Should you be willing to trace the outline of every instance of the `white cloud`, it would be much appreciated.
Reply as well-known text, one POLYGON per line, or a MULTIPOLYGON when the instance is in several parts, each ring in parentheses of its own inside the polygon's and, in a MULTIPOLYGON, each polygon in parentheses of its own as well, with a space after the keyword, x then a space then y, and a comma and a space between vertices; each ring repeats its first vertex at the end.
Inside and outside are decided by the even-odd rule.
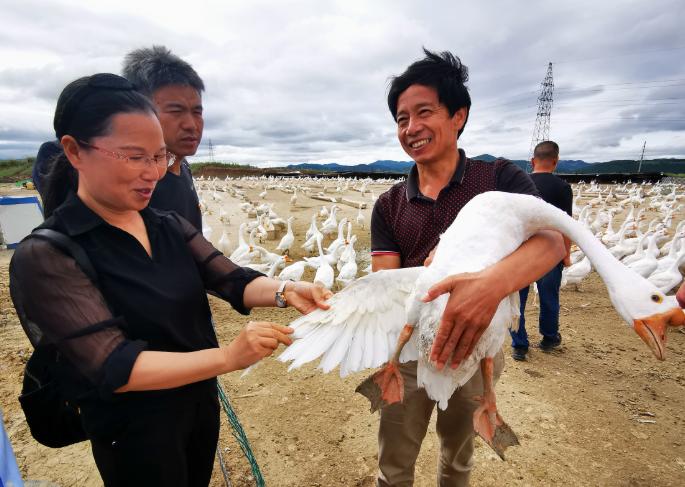
POLYGON ((645 139, 652 156, 685 156, 685 66, 679 61, 685 51, 685 34, 678 24, 680 0, 553 3, 496 1, 465 4, 448 0, 432 2, 391 1, 283 2, 272 1, 182 2, 101 1, 89 6, 70 0, 50 2, 13 1, 3 7, 3 28, 0 34, 0 158, 34 155, 41 142, 51 137, 54 105, 61 88, 74 78, 100 71, 119 72, 124 53, 138 47, 162 43, 193 64, 205 81, 206 129, 199 157, 206 155, 210 137, 218 158, 238 162, 270 165, 288 162, 370 162, 377 159, 407 160, 395 139, 395 128, 385 102, 388 78, 421 56, 420 46, 455 52, 469 67, 473 110, 460 144, 471 156, 486 152, 513 158, 527 158, 535 117, 537 93, 549 60, 554 62, 556 92, 551 136, 560 143, 565 158, 593 161, 638 154, 645 139), (641 82, 665 79, 681 80, 670 84, 641 82))

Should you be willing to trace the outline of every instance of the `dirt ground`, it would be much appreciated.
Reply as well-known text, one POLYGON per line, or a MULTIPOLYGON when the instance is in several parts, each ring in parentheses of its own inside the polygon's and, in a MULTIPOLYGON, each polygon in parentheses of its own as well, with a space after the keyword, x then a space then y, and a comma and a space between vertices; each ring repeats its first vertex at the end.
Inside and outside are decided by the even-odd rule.
MULTIPOLYGON (((497 387, 499 411, 521 438, 521 446, 509 449, 503 462, 477 438, 472 485, 685 486, 685 333, 670 332, 666 360, 659 363, 635 333, 620 320, 610 303, 601 279, 594 273, 581 284, 582 293, 563 289, 560 331, 563 336, 561 351, 547 355, 532 348, 527 362, 513 362, 507 353, 506 367, 497 387)), ((268 358, 244 379, 236 372, 221 378, 249 439, 267 485, 282 486, 369 486, 375 483, 378 415, 369 413, 367 400, 353 391, 366 374, 360 373, 341 380, 336 371, 324 376, 313 364, 288 373, 284 364, 268 358)), ((17 402, 24 364, 31 350, 12 308, 7 285, 10 251, 0 251, 0 401, 6 426, 24 478, 49 480, 61 486, 101 486, 87 442, 55 451, 38 445, 31 437, 17 402)), ((287 322, 297 315, 291 310, 255 310, 249 318, 236 314, 226 302, 210 297, 221 343, 227 343, 249 319, 287 322)), ((248 465, 223 415, 220 445, 233 486, 254 485, 248 465)), ((416 465, 416 486, 435 485, 438 444, 433 420, 416 465)), ((309 223, 310 211, 322 204, 300 194, 299 207, 288 209, 290 195, 274 191, 275 209, 281 216, 296 215, 295 231, 302 235, 309 223)), ((232 208, 229 235, 235 247, 237 226, 243 218, 235 200, 225 197, 224 208, 232 208)), ((368 230, 355 229, 360 256, 369 246, 368 230)), ((538 309, 529 303, 527 314, 532 342, 537 340, 534 324, 538 309)), ((212 239, 216 242, 221 234, 215 215, 207 221, 215 228, 212 239)), ((211 485, 225 485, 217 463, 211 485)), ((358 210, 345 206, 342 213, 354 220, 358 210)), ((291 254, 298 259, 302 254, 299 248, 291 254)), ((277 239, 264 245, 273 250, 277 239)), ((261 192, 261 188, 247 190, 249 194, 261 192)), ((363 211, 369 222, 369 208, 363 211)))

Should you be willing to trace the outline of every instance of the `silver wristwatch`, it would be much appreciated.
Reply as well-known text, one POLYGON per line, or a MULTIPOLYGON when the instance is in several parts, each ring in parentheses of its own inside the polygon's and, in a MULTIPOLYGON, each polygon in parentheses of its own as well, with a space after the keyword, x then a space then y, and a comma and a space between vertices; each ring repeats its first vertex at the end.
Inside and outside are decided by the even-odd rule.
POLYGON ((285 288, 288 282, 292 282, 289 280, 287 280, 282 282, 275 294, 275 300, 277 307, 282 308, 286 308, 288 305, 287 300, 284 293, 285 292, 285 288))

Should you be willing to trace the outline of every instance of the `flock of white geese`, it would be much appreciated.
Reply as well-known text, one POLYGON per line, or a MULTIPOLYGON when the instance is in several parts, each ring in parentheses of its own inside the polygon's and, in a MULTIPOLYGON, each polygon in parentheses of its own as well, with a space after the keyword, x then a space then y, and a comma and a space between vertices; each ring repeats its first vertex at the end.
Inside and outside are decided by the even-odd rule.
POLYGON ((389 185, 389 181, 358 181, 347 179, 318 180, 313 178, 248 178, 213 180, 195 179, 203 215, 203 234, 223 253, 240 266, 249 267, 281 280, 302 280, 306 267, 315 270, 313 281, 327 288, 343 288, 356 279, 360 271, 370 272, 368 249, 359 257, 355 248, 358 238, 353 232, 368 231, 370 216, 369 211, 376 199, 376 194, 368 186, 389 185), (295 212, 300 219, 302 211, 310 208, 303 200, 321 202, 306 218, 310 225, 303 234, 297 234, 294 226, 295 212), (275 207, 277 201, 284 202, 284 194, 288 214, 280 216, 275 207), (342 207, 356 209, 356 215, 348 218, 339 216, 342 207), (236 219, 240 222, 235 236, 229 233, 228 225, 236 219), (294 262, 292 255, 302 255, 304 259, 294 262), (220 236, 214 231, 217 225, 221 226, 220 236), (350 199, 349 192, 355 192, 355 200, 350 199), (359 262, 367 262, 363 269, 359 268, 359 262), (252 199, 248 195, 257 193, 252 199))
MULTIPOLYGON (((369 249, 354 249, 359 237, 354 233, 365 232, 368 238, 370 211, 379 193, 396 181, 389 180, 358 180, 347 178, 295 178, 257 177, 200 179, 195 180, 200 198, 205 236, 220 250, 239 265, 253 268, 278 279, 303 279, 306 267, 316 270, 313 280, 328 288, 342 289, 363 273, 369 273, 369 249), (275 210, 276 201, 283 200, 279 193, 286 193, 287 212, 281 217, 275 210), (296 234, 293 224, 295 217, 310 223, 305 233, 296 234), (339 217, 340 210, 356 203, 361 203, 353 217, 339 217), (239 221, 237 232, 229 231, 231 219, 239 221), (351 195, 353 200, 344 204, 339 203, 344 195, 351 195), (293 254, 303 256, 302 260, 293 263, 293 254)), ((574 185, 573 216, 599 239, 615 257, 657 286, 664 294, 672 291, 682 280, 685 261, 685 185, 673 183, 606 185, 591 182, 574 185)), ((591 274, 593 267, 584 252, 574 245, 571 254, 572 265, 563 271, 562 287, 573 286, 579 292, 581 282, 591 274)))
MULTIPOLYGON (((575 186, 574 218, 534 197, 497 192, 482 193, 467 204, 441 237, 432 263, 427 267, 380 271, 358 278, 358 261, 368 262, 368 248, 357 253, 352 229, 368 234, 368 216, 362 212, 362 206, 371 206, 376 196, 368 187, 377 182, 339 178, 329 180, 270 178, 247 178, 225 181, 198 181, 204 212, 218 214, 221 222, 228 218, 224 204, 238 205, 245 218, 240 223, 237 248, 230 247, 225 230, 218 241, 218 248, 235 261, 283 279, 301 279, 306 266, 316 270, 313 281, 330 288, 337 282, 339 291, 330 299, 331 309, 315 311, 292 322, 296 340, 278 359, 297 367, 321 357, 319 367, 324 373, 339 367, 341 375, 386 365, 361 384, 357 391, 368 397, 374 410, 386 404, 402 400, 403 383, 396 366, 401 362, 418 359, 417 383, 444 409, 453 392, 480 371, 486 388, 473 418, 475 431, 503 458, 504 450, 519 441, 498 413, 492 378, 492 359, 508 337, 508 329, 517 325, 519 309, 518 292, 503 298, 491 323, 470 356, 455 369, 438 369, 430 360, 430 352, 447 299, 445 295, 427 304, 421 299, 432 285, 451 274, 478 271, 503 259, 539 229, 557 229, 574 241, 573 265, 564 270, 563 283, 577 285, 596 269, 618 313, 660 360, 664 360, 667 327, 685 325, 685 315, 670 292, 681 283, 685 258, 684 185, 674 183, 607 185, 584 183, 575 186), (303 215, 311 223, 304 235, 295 235, 292 224, 301 198, 313 197, 331 202, 303 215), (276 214, 268 192, 280 191, 291 194, 287 219, 276 214), (355 223, 339 216, 340 203, 359 207, 355 223), (296 247, 313 254, 287 266, 296 247), (253 201, 247 195, 251 192, 261 191, 253 201), (280 239, 278 229, 288 229, 280 239), (239 201, 227 202, 224 194, 239 201), (263 246, 272 241, 272 252, 263 246)), ((205 234, 211 239, 214 230, 207 224, 205 234)))

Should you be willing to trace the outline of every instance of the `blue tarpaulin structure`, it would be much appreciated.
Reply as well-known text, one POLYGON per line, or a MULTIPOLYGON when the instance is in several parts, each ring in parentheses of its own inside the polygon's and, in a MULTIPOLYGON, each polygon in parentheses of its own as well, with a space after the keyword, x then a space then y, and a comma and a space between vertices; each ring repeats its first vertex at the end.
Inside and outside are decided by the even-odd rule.
POLYGON ((0 232, 2 235, 2 243, 9 248, 13 248, 36 227, 40 225, 43 221, 43 214, 41 205, 37 196, 15 197, 10 196, 0 197, 0 232))
POLYGON ((0 436, 0 487, 23 487, 23 483, 10 442, 4 427, 4 421, 0 410, 0 424, 2 424, 2 430, 0 436))

